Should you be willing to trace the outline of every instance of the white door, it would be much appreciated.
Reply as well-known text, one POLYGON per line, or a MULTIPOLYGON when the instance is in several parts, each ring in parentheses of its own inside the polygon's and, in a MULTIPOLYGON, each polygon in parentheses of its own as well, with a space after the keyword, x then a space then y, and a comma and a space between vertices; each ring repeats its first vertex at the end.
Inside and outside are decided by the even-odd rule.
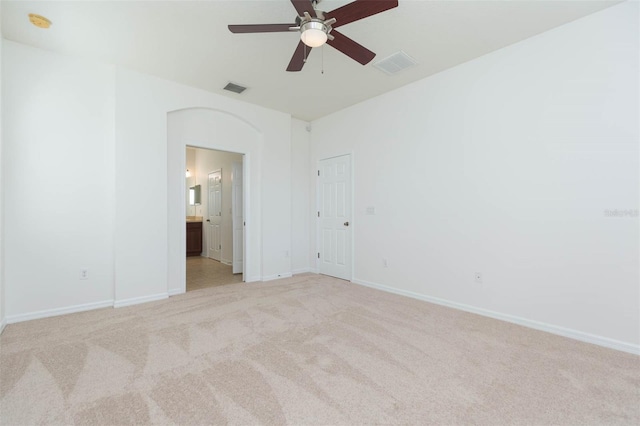
POLYGON ((232 270, 233 274, 243 273, 243 231, 244 225, 243 202, 243 174, 242 163, 232 163, 232 221, 233 247, 232 270))
POLYGON ((220 261, 221 257, 221 249, 222 207, 221 202, 222 198, 221 169, 209 173, 208 178, 208 216, 207 221, 209 230, 208 235, 208 244, 207 257, 220 261))
POLYGON ((351 160, 350 155, 346 155, 319 161, 318 180, 319 201, 318 218, 320 222, 319 249, 319 273, 329 275, 351 281, 352 260, 351 255, 352 238, 351 213, 351 160))

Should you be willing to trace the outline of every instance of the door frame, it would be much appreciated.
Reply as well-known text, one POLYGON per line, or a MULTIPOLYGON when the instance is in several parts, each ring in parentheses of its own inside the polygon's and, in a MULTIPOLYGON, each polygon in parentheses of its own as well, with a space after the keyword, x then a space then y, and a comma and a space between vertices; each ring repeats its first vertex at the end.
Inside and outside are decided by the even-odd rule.
MULTIPOLYGON (((235 255, 236 249, 235 239, 236 235, 236 225, 239 225, 243 235, 242 240, 243 245, 242 250, 244 256, 244 225, 245 221, 244 216, 244 211, 241 212, 241 218, 242 224, 236 224, 237 209, 236 208, 236 199, 237 197, 235 181, 237 170, 239 166, 243 181, 240 189, 242 202, 244 203, 243 194, 245 182, 244 181, 244 172, 243 161, 237 162, 233 161, 231 169, 231 217, 232 239, 232 256, 231 261, 232 265, 232 273, 237 273, 239 272, 234 272, 238 262, 235 255)), ((237 269, 244 271, 244 259, 242 259, 242 265, 237 269)))
MULTIPOLYGON (((186 149, 189 147, 193 148, 217 151, 230 152, 242 155, 243 179, 243 215, 244 221, 243 244, 243 257, 242 282, 247 282, 247 267, 250 255, 247 249, 247 241, 250 241, 250 237, 252 230, 250 222, 248 223, 246 219, 251 211, 250 190, 249 184, 250 180, 250 175, 251 153, 243 151, 231 151, 214 146, 203 146, 194 141, 181 143, 182 147, 180 155, 181 167, 180 172, 169 178, 180 183, 181 203, 181 215, 172 226, 176 226, 181 230, 180 235, 180 253, 186 253, 186 227, 184 221, 187 215, 186 198, 186 193, 185 176, 184 172, 186 163, 186 149)), ((180 265, 180 291, 169 293, 170 296, 176 294, 186 293, 186 256, 182 255, 179 259, 180 265)))
POLYGON ((316 245, 315 267, 314 272, 320 274, 320 260, 316 254, 321 252, 321 232, 320 219, 316 213, 320 211, 321 205, 320 179, 317 173, 320 169, 320 163, 323 161, 344 156, 350 156, 350 162, 351 210, 351 215, 350 224, 352 229, 350 234, 351 244, 351 275, 348 281, 353 282, 355 274, 355 250, 354 237, 356 224, 355 197, 354 161, 354 160, 354 151, 343 153, 321 158, 316 161, 316 166, 314 171, 316 194, 315 211, 313 212, 316 224, 316 245))

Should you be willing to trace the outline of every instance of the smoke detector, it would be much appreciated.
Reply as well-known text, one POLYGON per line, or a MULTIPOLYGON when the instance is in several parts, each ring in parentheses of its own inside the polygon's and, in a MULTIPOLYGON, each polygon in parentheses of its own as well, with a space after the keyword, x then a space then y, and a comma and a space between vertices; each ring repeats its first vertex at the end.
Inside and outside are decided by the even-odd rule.
POLYGON ((36 26, 43 29, 48 29, 51 25, 52 24, 50 20, 43 16, 36 14, 32 13, 28 15, 31 23, 36 26))

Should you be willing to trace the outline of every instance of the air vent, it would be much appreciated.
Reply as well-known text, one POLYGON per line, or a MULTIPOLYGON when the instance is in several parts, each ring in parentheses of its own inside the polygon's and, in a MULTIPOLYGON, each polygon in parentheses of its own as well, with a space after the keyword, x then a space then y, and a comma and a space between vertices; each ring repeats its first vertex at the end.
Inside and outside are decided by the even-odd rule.
POLYGON ((229 82, 224 88, 224 90, 227 90, 236 93, 240 94, 248 88, 229 82))
POLYGON ((375 63, 374 66, 380 70, 390 75, 395 74, 407 68, 417 65, 417 62, 403 51, 400 51, 396 53, 375 63))

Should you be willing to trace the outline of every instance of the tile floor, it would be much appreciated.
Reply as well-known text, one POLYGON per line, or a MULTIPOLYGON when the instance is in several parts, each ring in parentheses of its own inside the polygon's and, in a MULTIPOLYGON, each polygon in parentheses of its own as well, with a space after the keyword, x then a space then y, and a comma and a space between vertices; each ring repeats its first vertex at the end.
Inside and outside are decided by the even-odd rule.
POLYGON ((189 291, 229 284, 242 282, 242 274, 233 274, 230 266, 209 258, 197 256, 187 257, 186 274, 186 290, 189 291))

